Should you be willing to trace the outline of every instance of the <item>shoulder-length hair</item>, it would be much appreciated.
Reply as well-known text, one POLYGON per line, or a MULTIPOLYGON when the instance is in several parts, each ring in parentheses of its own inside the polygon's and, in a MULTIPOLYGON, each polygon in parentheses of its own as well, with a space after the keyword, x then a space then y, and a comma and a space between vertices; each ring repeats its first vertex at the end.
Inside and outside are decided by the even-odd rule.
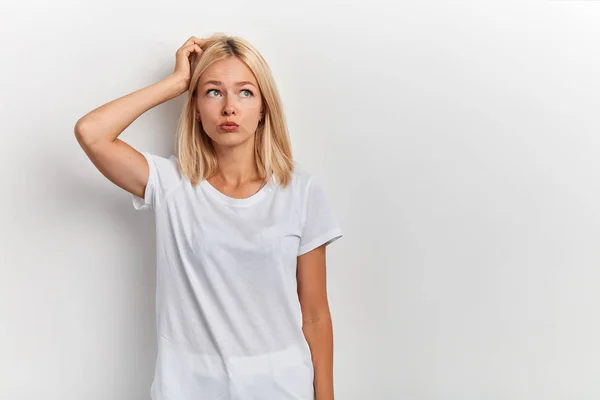
POLYGON ((196 109, 195 105, 197 85, 203 72, 215 62, 235 57, 247 65, 257 80, 263 103, 263 118, 256 129, 254 150, 257 169, 263 178, 285 187, 290 183, 295 162, 292 157, 292 151, 281 101, 273 76, 265 60, 255 48, 244 39, 220 34, 215 34, 206 39, 201 46, 202 50, 201 56, 192 61, 192 71, 187 94, 187 100, 180 116, 175 137, 176 153, 181 173, 194 185, 214 175, 218 168, 216 153, 211 140, 196 117, 196 109))

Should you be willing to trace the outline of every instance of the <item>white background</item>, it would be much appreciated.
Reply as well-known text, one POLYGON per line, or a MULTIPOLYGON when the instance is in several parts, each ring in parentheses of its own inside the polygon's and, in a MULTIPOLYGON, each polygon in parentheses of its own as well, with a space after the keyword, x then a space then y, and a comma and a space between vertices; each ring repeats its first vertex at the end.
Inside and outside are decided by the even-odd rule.
MULTIPOLYGON (((328 249, 328 291, 334 324, 336 400, 543 400, 600 399, 600 212, 599 207, 600 1, 353 1, 159 1, 37 1, 2 3, 0 17, 0 161, 0 398, 15 400, 147 400, 155 361, 154 304, 154 223, 151 213, 134 211, 130 195, 103 177, 80 149, 73 134, 74 123, 91 109, 162 79, 173 71, 176 50, 189 37, 221 32, 244 37, 254 44, 269 62, 282 96, 296 158, 322 179, 346 236, 328 249)), ((146 112, 119 137, 136 148, 168 157, 184 95, 146 112)))

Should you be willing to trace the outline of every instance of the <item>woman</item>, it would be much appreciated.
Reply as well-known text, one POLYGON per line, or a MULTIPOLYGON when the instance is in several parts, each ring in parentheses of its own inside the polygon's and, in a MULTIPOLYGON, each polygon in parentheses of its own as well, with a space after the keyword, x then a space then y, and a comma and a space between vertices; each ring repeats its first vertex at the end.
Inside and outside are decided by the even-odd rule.
POLYGON ((282 400, 333 400, 333 350, 332 327, 326 291, 326 246, 343 235, 317 179, 294 164, 278 91, 266 62, 248 42, 240 38, 216 35, 206 39, 192 37, 177 51, 175 71, 164 80, 103 105, 81 118, 74 127, 77 140, 94 165, 112 182, 131 193, 134 208, 152 210, 156 223, 157 291, 156 298, 158 352, 151 396, 153 400, 282 400), (118 138, 119 134, 144 112, 185 92, 189 93, 176 134, 177 156, 164 157, 136 150, 118 138))

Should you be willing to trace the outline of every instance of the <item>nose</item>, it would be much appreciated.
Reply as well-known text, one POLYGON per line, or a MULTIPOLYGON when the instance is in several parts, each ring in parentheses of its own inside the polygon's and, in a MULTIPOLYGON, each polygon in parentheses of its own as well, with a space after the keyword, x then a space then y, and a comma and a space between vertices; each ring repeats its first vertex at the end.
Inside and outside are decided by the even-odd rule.
POLYGON ((222 112, 224 116, 229 116, 235 114, 235 109, 232 98, 229 96, 227 96, 222 112))

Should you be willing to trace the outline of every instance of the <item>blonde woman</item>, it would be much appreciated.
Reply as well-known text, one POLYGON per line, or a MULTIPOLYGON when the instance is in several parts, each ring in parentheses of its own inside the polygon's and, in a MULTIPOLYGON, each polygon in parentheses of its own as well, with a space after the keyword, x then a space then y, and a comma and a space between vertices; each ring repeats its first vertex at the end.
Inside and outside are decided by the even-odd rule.
POLYGON ((79 144, 100 172, 116 185, 131 193, 134 209, 152 211, 156 222, 156 243, 157 275, 156 314, 158 349, 154 379, 150 391, 152 400, 333 400, 333 333, 326 289, 326 246, 343 235, 318 179, 294 163, 281 102, 269 67, 257 50, 244 39, 217 34, 205 39, 190 37, 177 52, 174 72, 163 80, 105 104, 82 117, 75 125, 75 134, 79 144), (175 136, 175 154, 168 157, 138 151, 117 137, 136 119, 147 110, 187 92, 187 98, 175 136))

